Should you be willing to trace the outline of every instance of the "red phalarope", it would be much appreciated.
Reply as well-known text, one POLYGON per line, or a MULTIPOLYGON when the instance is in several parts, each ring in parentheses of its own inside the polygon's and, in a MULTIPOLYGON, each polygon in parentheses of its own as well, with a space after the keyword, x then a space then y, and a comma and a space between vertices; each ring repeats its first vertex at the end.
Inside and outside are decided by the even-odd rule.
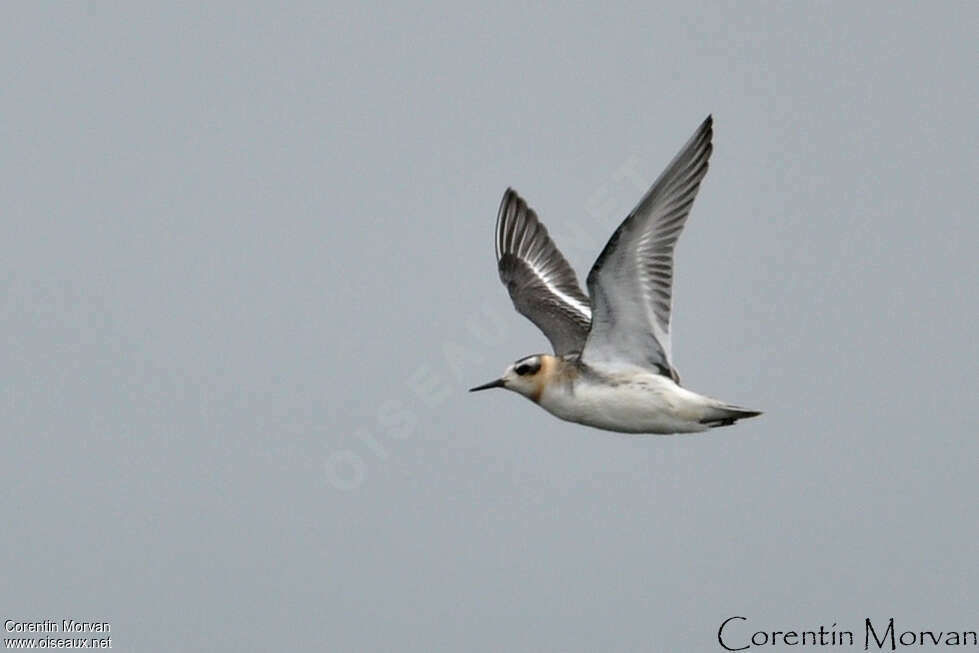
POLYGON ((535 324, 551 342, 555 353, 528 356, 507 367, 501 378, 471 389, 475 391, 500 387, 522 394, 561 419, 611 431, 664 434, 698 432, 762 414, 692 392, 682 387, 671 357, 671 316, 674 249, 707 168, 712 148, 712 119, 709 115, 611 237, 589 273, 587 283, 590 298, 581 291, 575 273, 551 239, 533 210, 511 189, 507 189, 501 202, 496 225, 496 255, 500 276, 517 310, 535 324))

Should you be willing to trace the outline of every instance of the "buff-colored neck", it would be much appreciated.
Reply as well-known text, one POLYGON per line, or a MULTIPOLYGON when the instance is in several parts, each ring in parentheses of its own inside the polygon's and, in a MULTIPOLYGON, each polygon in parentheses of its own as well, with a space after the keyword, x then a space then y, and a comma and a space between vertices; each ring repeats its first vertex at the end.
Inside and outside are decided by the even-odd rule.
POLYGON ((534 388, 530 396, 533 401, 539 403, 541 397, 546 387, 563 382, 573 375, 574 367, 563 359, 551 355, 543 354, 540 355, 541 365, 540 369, 534 377, 534 388))

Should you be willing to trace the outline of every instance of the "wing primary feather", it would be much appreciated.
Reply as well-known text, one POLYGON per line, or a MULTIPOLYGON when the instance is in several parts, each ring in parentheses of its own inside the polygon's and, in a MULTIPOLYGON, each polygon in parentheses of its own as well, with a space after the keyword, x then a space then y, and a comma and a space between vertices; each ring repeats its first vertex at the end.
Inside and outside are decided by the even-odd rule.
POLYGON ((650 367, 679 380, 672 365, 671 330, 673 259, 675 245, 683 229, 701 182, 707 171, 712 150, 712 115, 708 117, 674 157, 633 210, 615 231, 596 261, 587 278, 587 286, 593 302, 592 327, 581 358, 586 361, 612 361, 650 367))
POLYGON ((539 221, 535 213, 512 188, 508 188, 501 201, 496 228, 496 255, 500 276, 510 295, 516 309, 542 330, 558 355, 581 351, 590 326, 591 308, 589 299, 581 290, 573 270, 550 238, 545 226, 539 221))

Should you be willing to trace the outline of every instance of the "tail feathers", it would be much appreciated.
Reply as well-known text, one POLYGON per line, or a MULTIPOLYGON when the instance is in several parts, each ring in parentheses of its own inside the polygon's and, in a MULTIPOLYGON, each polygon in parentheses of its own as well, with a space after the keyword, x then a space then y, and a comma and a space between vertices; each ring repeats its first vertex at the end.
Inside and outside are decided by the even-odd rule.
POLYGON ((711 428, 723 426, 729 426, 734 424, 740 419, 754 417, 762 414, 761 411, 750 410, 731 405, 721 404, 710 410, 700 422, 711 428))

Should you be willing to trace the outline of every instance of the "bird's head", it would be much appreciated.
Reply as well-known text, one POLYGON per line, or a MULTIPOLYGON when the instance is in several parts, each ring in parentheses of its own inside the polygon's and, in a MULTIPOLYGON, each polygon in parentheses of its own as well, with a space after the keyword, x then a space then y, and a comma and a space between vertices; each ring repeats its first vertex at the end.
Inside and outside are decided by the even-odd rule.
POLYGON ((500 378, 482 385, 470 389, 471 392, 493 388, 504 388, 518 393, 535 401, 539 400, 545 384, 545 379, 552 365, 552 361, 554 357, 542 354, 525 357, 508 366, 500 378))

